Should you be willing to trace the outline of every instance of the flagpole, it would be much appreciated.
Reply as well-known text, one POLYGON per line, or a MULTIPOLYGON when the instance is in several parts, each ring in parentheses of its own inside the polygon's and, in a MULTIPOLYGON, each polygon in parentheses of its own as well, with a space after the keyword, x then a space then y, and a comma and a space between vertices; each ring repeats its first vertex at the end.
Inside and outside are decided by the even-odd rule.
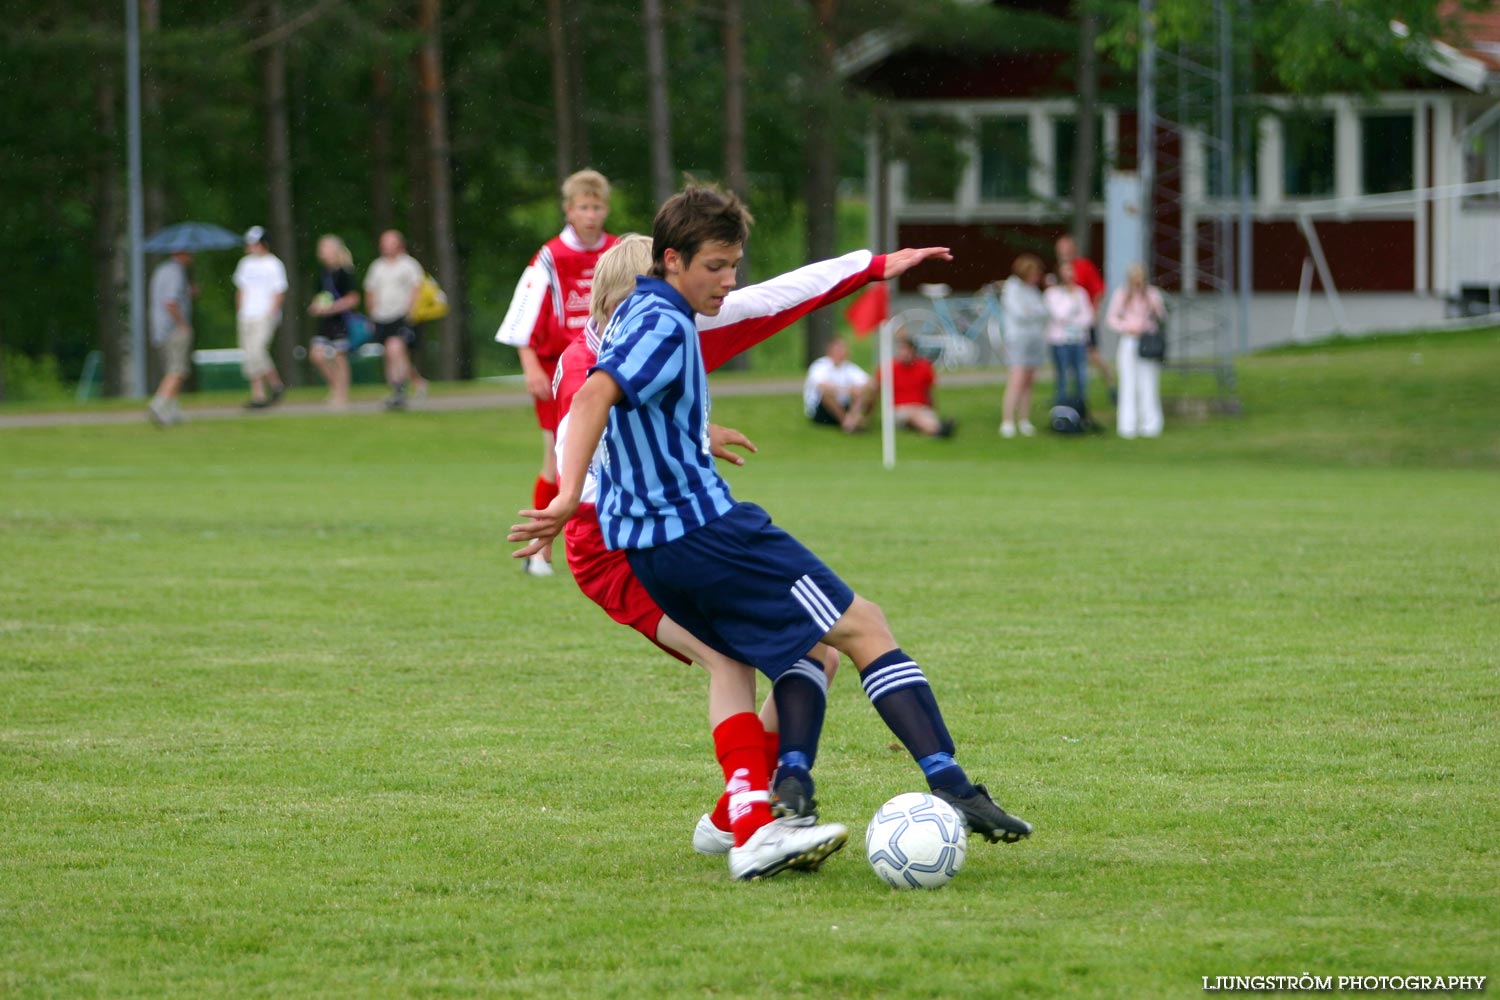
POLYGON ((892 320, 886 319, 880 322, 879 331, 881 402, 881 421, 883 464, 887 470, 894 469, 896 462, 896 450, 893 393, 893 345, 892 320))

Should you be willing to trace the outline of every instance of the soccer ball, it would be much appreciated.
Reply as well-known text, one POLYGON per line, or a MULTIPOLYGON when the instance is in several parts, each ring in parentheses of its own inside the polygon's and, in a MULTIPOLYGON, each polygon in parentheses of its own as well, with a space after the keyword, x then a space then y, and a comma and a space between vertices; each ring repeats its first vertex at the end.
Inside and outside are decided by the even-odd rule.
POLYGON ((967 829, 958 813, 946 802, 924 793, 905 793, 888 800, 873 816, 866 830, 866 857, 876 874, 894 888, 938 888, 946 884, 963 866, 967 850, 967 829))

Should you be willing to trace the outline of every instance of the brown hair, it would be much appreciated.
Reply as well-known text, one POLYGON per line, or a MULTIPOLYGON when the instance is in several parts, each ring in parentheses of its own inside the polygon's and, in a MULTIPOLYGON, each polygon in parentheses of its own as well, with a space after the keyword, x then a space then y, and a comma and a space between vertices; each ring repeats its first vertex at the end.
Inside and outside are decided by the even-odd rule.
POLYGON ((1044 272, 1044 264, 1037 255, 1029 253, 1023 253, 1014 260, 1012 270, 1013 274, 1025 280, 1029 279, 1044 272))
POLYGON ((685 263, 690 261, 704 243, 716 241, 730 246, 743 244, 748 237, 753 218, 743 203, 732 193, 708 185, 692 184, 662 204, 653 222, 652 275, 665 277, 665 254, 668 249, 675 249, 681 254, 685 263))

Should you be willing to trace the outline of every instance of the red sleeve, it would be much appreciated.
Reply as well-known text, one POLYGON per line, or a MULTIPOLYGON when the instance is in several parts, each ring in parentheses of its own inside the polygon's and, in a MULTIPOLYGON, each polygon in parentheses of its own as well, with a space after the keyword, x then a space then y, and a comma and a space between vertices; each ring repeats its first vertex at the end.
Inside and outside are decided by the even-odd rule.
POLYGON ((554 380, 553 392, 557 403, 559 420, 568 414, 572 399, 586 382, 589 370, 596 359, 582 338, 564 350, 559 360, 554 380))
POLYGON ((1096 305, 1104 295, 1105 289, 1103 278, 1098 269, 1091 261, 1080 257, 1074 262, 1075 278, 1076 283, 1088 292, 1092 304, 1096 305))
POLYGON ((697 317, 705 368, 711 372, 736 355, 762 342, 814 310, 842 299, 873 281, 883 279, 886 255, 870 255, 868 263, 864 261, 865 250, 809 265, 759 284, 731 291, 717 317, 697 317))

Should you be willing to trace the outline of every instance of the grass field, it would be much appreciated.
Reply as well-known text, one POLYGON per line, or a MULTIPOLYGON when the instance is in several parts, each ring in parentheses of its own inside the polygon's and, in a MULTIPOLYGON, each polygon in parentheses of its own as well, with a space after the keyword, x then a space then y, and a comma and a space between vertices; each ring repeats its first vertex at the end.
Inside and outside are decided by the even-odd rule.
POLYGON ((526 411, 202 422, 163 433, 145 425, 0 431, 0 996, 1029 997, 1199 996, 1204 975, 1500 974, 1500 330, 1286 351, 1241 365, 1242 419, 1170 425, 1161 441, 997 439, 997 388, 946 395, 963 428, 951 443, 903 439, 899 470, 881 470, 878 443, 808 429, 790 399, 722 399, 714 415, 757 439, 762 453, 729 478, 886 610, 901 641, 931 677, 968 770, 1038 829, 1022 846, 972 845, 966 870, 938 893, 892 893, 863 864, 862 825, 884 798, 921 787, 920 773, 877 721, 848 666, 833 687, 819 773, 823 813, 858 833, 822 872, 739 886, 687 841, 721 784, 705 728, 705 682, 589 606, 567 579, 528 580, 508 560, 503 530, 529 495, 538 445, 526 411))

